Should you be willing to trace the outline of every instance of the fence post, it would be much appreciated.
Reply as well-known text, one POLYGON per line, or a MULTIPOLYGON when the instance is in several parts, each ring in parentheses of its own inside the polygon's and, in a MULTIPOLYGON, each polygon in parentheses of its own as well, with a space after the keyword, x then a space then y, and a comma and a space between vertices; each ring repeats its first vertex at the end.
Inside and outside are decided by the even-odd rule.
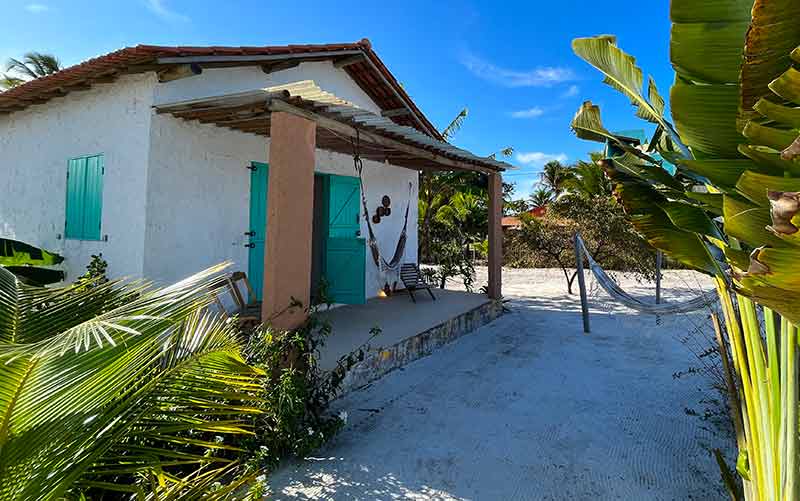
POLYGON ((579 286, 582 312, 583 327, 584 333, 590 333, 589 312, 584 274, 583 257, 583 251, 580 242, 580 238, 577 232, 574 237, 574 247, 576 258, 576 267, 579 286))
POLYGON ((656 256, 656 304, 660 304, 661 300, 661 271, 662 267, 663 255, 662 251, 658 250, 656 256))

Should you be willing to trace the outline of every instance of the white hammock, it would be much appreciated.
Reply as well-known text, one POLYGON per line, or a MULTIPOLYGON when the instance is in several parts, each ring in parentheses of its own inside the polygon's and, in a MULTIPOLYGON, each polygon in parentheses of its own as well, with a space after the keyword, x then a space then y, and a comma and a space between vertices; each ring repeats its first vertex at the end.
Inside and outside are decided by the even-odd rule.
POLYGON ((590 268, 600 286, 616 301, 634 310, 647 314, 661 315, 693 312, 708 307, 716 303, 717 299, 713 291, 701 292, 699 296, 677 303, 666 303, 656 304, 643 302, 627 293, 605 272, 589 253, 582 239, 578 233, 576 240, 580 250, 586 258, 590 268))

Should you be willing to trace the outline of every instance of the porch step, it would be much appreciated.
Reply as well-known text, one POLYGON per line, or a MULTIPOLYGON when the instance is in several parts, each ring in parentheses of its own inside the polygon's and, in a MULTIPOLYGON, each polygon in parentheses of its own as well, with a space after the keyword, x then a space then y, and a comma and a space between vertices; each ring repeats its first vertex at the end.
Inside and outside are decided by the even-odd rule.
POLYGON ((348 373, 343 381, 339 396, 363 387, 396 369, 429 355, 438 348, 491 322, 503 314, 503 306, 501 301, 490 300, 482 305, 465 312, 429 329, 411 336, 390 346, 368 353, 363 361, 355 365, 348 373))

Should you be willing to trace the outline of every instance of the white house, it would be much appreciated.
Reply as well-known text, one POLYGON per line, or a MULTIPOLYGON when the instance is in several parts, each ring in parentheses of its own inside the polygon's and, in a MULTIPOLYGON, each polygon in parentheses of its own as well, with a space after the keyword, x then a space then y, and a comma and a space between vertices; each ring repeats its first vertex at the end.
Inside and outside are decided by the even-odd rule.
MULTIPOLYGON (((166 283, 226 260, 249 275, 268 315, 284 309, 292 298, 305 303, 324 277, 335 300, 355 304, 376 295, 392 278, 376 264, 373 249, 379 250, 379 261, 391 261, 405 226, 407 239, 400 247, 402 262, 416 262, 418 174, 420 169, 470 169, 489 176, 491 213, 490 295, 500 296, 500 173, 507 165, 448 145, 376 55, 367 40, 349 44, 266 47, 171 47, 139 46, 116 51, 0 93, 0 170, 3 182, 0 203, 0 236, 21 240, 63 254, 68 280, 82 273, 91 254, 103 253, 111 276, 144 277, 166 283), (364 161, 361 179, 354 167, 354 155, 364 161), (372 222, 378 211, 390 212, 372 222), (367 217, 362 207, 362 185, 367 217)), ((288 317, 286 325, 297 324, 298 317, 288 317)))

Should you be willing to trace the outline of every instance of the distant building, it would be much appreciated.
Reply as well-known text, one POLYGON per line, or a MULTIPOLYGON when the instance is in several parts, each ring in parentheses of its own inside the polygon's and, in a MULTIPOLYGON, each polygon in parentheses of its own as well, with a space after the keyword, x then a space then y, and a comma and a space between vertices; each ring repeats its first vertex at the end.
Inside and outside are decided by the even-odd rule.
MULTIPOLYGON (((522 228, 522 219, 518 216, 506 216, 502 218, 501 225, 503 230, 518 229, 522 228)), ((532 216, 539 218, 544 216, 547 212, 547 206, 543 206, 525 211, 532 216)))

